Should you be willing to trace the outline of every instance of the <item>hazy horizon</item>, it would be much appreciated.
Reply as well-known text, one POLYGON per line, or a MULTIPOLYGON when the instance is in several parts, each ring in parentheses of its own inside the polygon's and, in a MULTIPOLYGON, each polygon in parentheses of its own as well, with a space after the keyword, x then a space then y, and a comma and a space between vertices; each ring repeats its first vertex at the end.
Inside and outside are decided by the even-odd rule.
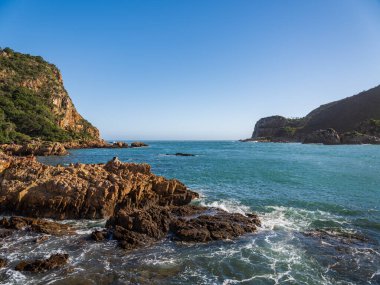
POLYGON ((380 84, 380 1, 370 0, 300 1, 215 1, 96 1, 86 2, 10 1, 0 0, 0 48, 9 47, 17 51, 41 56, 61 69, 65 86, 77 109, 84 117, 99 129, 104 139, 179 140, 232 140, 249 137, 252 133, 255 122, 262 117, 273 115, 300 117, 323 104, 356 94, 380 84))

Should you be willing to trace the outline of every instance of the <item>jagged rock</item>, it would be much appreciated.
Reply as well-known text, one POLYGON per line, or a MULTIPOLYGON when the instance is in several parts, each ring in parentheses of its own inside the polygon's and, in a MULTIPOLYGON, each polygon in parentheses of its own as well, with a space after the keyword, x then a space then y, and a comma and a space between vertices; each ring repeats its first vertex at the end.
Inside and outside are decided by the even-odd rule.
POLYGON ((331 129, 313 131, 314 132, 307 136, 303 142, 304 144, 315 143, 319 143, 327 145, 333 145, 340 144, 340 138, 338 134, 335 130, 330 128, 331 129))
POLYGON ((380 144, 380 138, 373 136, 368 135, 357 132, 348 132, 341 135, 341 143, 344 144, 380 144))
MULTIPOLYGON (((256 215, 248 215, 232 214, 219 210, 203 207, 188 205, 198 194, 189 190, 186 186, 179 181, 174 179, 169 180, 151 173, 149 165, 145 164, 123 163, 116 157, 105 164, 76 164, 65 167, 61 166, 48 166, 40 163, 33 158, 24 158, 8 157, 0 152, 0 166, 3 170, 0 176, 0 212, 35 217, 62 219, 86 219, 109 218, 106 224, 106 230, 95 231, 91 234, 91 238, 97 241, 113 238, 119 241, 120 246, 126 249, 147 246, 171 234, 175 236, 175 240, 192 241, 207 241, 233 238, 246 233, 254 232, 259 223, 256 215)), ((0 226, 11 229, 25 229, 48 234, 58 234, 67 233, 70 229, 66 225, 32 218, 11 217, 0 221, 0 226)))
POLYGON ((131 147, 135 148, 136 147, 144 147, 148 146, 148 145, 142 142, 132 142, 131 145, 131 147))
MULTIPOLYGON (((174 219, 171 225, 171 230, 174 235, 175 240, 190 242, 206 242, 214 240, 232 239, 244 234, 255 232, 260 223, 256 215, 252 215, 247 217, 237 213, 228 213, 222 210, 217 210, 215 214, 212 215, 202 214, 196 217, 188 218, 182 218, 174 219)), ((204 208, 205 211, 210 209, 204 208)))
POLYGON ((21 261, 15 268, 15 270, 20 271, 27 271, 36 273, 38 272, 42 272, 59 268, 66 264, 68 262, 69 256, 68 254, 53 254, 55 255, 51 255, 48 259, 41 260, 27 261, 21 261))
POLYGON ((117 205, 128 205, 132 207, 141 207, 148 204, 173 205, 183 205, 188 203, 199 195, 191 191, 179 181, 174 179, 169 180, 151 173, 149 164, 121 163, 117 158, 105 164, 78 164, 65 167, 61 166, 46 166, 33 159, 8 157, 8 162, 0 157, 0 161, 5 168, 0 177, 0 212, 5 213, 34 217, 61 219, 77 219, 84 218, 91 219, 104 218, 112 216, 117 205))
POLYGON ((121 210, 113 217, 108 221, 106 226, 113 232, 113 238, 119 241, 119 245, 123 248, 128 249, 132 249, 137 247, 148 246, 157 241, 171 234, 174 240, 178 241, 195 242, 206 242, 214 240, 228 239, 235 238, 241 235, 254 232, 260 224, 258 217, 254 214, 246 216, 234 213, 228 213, 222 210, 191 205, 181 206, 160 206, 128 211, 130 209, 121 210))
POLYGON ((48 142, 35 141, 28 143, 24 143, 23 145, 13 144, 6 144, 0 145, 0 149, 9 155, 23 156, 34 155, 39 156, 62 155, 66 155, 67 153, 66 149, 61 143, 55 142, 48 142))
POLYGON ((0 227, 8 229, 21 230, 26 229, 35 232, 54 235, 63 235, 72 234, 74 231, 71 226, 50 221, 38 219, 22 217, 12 217, 8 218, 4 218, 0 220, 0 227))

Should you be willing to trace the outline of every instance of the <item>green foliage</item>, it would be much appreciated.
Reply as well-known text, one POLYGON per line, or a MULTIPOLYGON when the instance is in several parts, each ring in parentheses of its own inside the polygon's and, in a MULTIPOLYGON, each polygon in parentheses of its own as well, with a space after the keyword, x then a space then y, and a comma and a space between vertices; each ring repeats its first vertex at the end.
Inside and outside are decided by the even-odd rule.
POLYGON ((85 140, 92 139, 88 129, 93 128, 91 124, 84 120, 83 121, 84 128, 82 132, 67 131, 59 127, 57 123, 59 119, 52 111, 53 107, 51 97, 53 93, 64 90, 57 80, 57 68, 53 65, 46 62, 39 56, 32 56, 15 52, 8 48, 0 49, 0 143, 19 142, 28 141, 32 138, 38 138, 49 141, 60 141, 85 140), (22 87, 22 83, 30 80, 34 80, 44 78, 43 85, 38 88, 28 88, 22 87))

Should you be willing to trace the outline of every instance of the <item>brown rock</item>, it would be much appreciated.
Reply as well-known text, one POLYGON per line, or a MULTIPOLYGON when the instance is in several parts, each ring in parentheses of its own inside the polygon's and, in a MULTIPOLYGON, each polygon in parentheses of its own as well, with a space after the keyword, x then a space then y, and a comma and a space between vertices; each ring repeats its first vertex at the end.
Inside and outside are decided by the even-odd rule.
POLYGON ((131 147, 144 147, 148 146, 148 145, 142 142, 132 142, 131 145, 131 147))
POLYGON ((49 142, 33 141, 22 145, 12 144, 6 144, 0 145, 0 149, 2 149, 5 153, 9 155, 24 156, 34 155, 39 156, 62 155, 66 155, 67 152, 63 144, 56 142, 49 142))
POLYGON ((91 233, 91 238, 96 241, 102 241, 107 239, 108 237, 108 231, 106 230, 97 230, 91 233))
POLYGON ((22 230, 26 229, 35 232, 54 235, 62 235, 71 234, 75 232, 71 227, 67 225, 49 221, 39 219, 20 217, 10 217, 10 219, 4 218, 0 221, 0 227, 8 229, 22 230))
POLYGON ((92 219, 109 217, 113 215, 116 207, 141 207, 148 204, 173 205, 183 205, 188 203, 199 195, 187 189, 185 185, 175 179, 169 180, 151 173, 149 165, 145 164, 123 163, 116 159, 105 164, 78 164, 65 167, 59 166, 55 167, 44 165, 32 159, 9 157, 9 166, 5 169, 0 177, 0 212, 25 216, 58 219, 78 219, 83 218, 92 219))
POLYGON ((48 259, 41 260, 27 261, 21 261, 15 268, 15 270, 20 271, 27 271, 36 273, 37 272, 42 272, 54 269, 61 267, 67 263, 69 257, 68 254, 53 254, 55 255, 51 255, 48 259))
POLYGON ((7 263, 6 259, 0 258, 0 268, 2 268, 6 266, 7 264, 7 263))

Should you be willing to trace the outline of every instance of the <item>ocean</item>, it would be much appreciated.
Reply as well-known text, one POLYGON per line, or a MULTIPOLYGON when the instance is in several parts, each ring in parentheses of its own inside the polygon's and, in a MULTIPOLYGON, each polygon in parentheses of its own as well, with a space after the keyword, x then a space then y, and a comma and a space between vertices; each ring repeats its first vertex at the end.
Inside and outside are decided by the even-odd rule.
POLYGON ((259 214, 263 225, 257 232, 232 240, 198 244, 176 243, 165 239, 151 247, 132 251, 125 251, 117 247, 115 241, 100 243, 91 242, 88 237, 92 230, 104 226, 106 220, 94 221, 65 221, 81 228, 76 235, 63 238, 53 237, 41 244, 32 243, 33 234, 17 236, 2 243, 0 253, 13 263, 21 259, 48 257, 53 252, 67 252, 70 257, 69 265, 63 269, 41 274, 25 274, 9 269, 0 269, 0 284, 242 284, 380 284, 380 146, 369 145, 335 146, 241 142, 231 141, 148 141, 149 147, 128 149, 93 149, 71 150, 67 157, 39 157, 40 161, 48 164, 91 163, 104 163, 116 156, 123 162, 143 162, 151 165, 153 173, 170 178, 177 178, 202 196, 194 204, 218 207, 229 212, 247 213, 254 212, 259 214), (183 157, 170 155, 178 152, 196 154, 192 157, 183 157))

